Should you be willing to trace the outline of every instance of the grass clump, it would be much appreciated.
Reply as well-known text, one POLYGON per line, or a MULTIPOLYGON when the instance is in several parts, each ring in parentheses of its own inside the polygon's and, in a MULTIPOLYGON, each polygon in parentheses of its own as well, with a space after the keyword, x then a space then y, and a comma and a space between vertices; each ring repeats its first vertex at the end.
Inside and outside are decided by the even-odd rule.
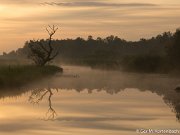
POLYGON ((53 75, 58 72, 62 72, 62 68, 55 66, 51 66, 51 65, 40 67, 41 66, 29 65, 18 65, 20 66, 14 65, 8 65, 10 66, 4 65, 6 66, 0 66, 0 88, 10 88, 22 86, 28 83, 30 83, 39 79, 41 79, 45 77, 53 75))

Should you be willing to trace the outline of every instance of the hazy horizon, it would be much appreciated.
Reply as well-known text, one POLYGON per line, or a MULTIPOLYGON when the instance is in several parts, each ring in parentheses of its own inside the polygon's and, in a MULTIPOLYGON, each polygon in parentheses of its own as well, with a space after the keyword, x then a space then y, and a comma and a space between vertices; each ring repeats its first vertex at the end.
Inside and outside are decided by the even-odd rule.
POLYGON ((86 1, 80 0, 39 0, 38 2, 34 0, 0 0, 0 10, 2 14, 0 16, 1 21, 0 30, 0 38, 1 42, 0 49, 0 53, 4 52, 2 51, 8 52, 23 46, 26 40, 34 39, 47 38, 47 34, 44 28, 49 24, 53 24, 58 25, 60 30, 57 32, 55 38, 61 39, 62 38, 72 38, 79 37, 87 38, 88 35, 92 35, 94 37, 105 37, 109 35, 115 35, 127 40, 138 40, 141 38, 149 38, 165 31, 169 31, 174 32, 180 25, 180 0, 152 0, 148 2, 144 0, 90 0, 86 1))

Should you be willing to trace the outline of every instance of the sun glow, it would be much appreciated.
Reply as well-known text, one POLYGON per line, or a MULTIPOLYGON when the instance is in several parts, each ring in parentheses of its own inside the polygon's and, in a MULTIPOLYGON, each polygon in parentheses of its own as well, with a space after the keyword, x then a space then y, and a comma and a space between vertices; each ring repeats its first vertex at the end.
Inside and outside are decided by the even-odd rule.
POLYGON ((127 40, 138 40, 143 37, 144 38, 148 38, 154 36, 161 33, 165 31, 175 31, 175 29, 179 27, 180 19, 180 9, 179 0, 162 0, 152 0, 151 2, 147 2, 147 7, 142 6, 145 0, 137 0, 135 5, 133 0, 113 0, 111 1, 103 0, 100 3, 98 0, 94 0, 94 2, 77 2, 72 0, 68 0, 70 4, 60 4, 60 1, 54 0, 49 0, 49 2, 53 2, 58 4, 51 5, 46 4, 44 5, 39 3, 47 2, 44 0, 36 1, 34 0, 25 2, 21 0, 16 1, 12 0, 8 0, 6 1, 2 1, 0 5, 0 40, 2 41, 0 47, 0 54, 4 51, 10 51, 19 47, 23 46, 25 41, 35 38, 44 38, 47 36, 44 30, 48 24, 53 24, 57 25, 61 27, 61 33, 58 38, 75 38, 80 36, 86 39, 88 35, 92 35, 94 38, 99 36, 104 37, 111 35, 116 35, 127 40), (135 31, 139 31, 138 33, 135 31))

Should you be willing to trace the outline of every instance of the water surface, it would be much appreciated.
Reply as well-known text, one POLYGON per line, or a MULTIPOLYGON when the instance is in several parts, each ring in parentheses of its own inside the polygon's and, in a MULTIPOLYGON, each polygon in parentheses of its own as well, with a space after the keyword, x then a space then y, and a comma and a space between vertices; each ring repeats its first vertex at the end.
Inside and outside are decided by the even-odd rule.
POLYGON ((68 135, 85 135, 83 134, 92 135, 117 135, 121 134, 126 135, 136 135, 136 129, 180 129, 179 117, 180 107, 180 99, 179 94, 173 89, 179 85, 180 79, 166 75, 150 74, 146 74, 124 73, 116 71, 109 71, 95 70, 85 67, 80 67, 64 66, 64 71, 63 76, 59 74, 51 78, 31 84, 28 86, 14 90, 7 90, 0 93, 1 98, 0 103, 0 134, 5 135, 61 135, 59 134, 68 135), (37 102, 40 97, 43 97, 38 104, 33 104, 32 101, 37 102), (53 120, 52 117, 52 109, 55 110, 53 120))

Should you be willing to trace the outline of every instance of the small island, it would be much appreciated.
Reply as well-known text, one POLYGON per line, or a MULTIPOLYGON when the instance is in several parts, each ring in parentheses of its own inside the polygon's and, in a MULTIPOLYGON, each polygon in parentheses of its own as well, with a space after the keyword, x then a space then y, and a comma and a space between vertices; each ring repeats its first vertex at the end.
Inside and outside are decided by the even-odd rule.
POLYGON ((0 89, 21 87, 22 86, 29 83, 33 82, 37 80, 43 79, 44 77, 48 77, 53 75, 59 72, 63 72, 63 69, 60 67, 55 66, 51 65, 44 66, 28 65, 10 65, 8 66, 0 66, 0 75, 1 73, 0 80, 0 89))
POLYGON ((38 80, 51 76, 59 72, 62 73, 63 71, 64 70, 60 67, 53 65, 48 64, 58 55, 59 51, 53 48, 52 43, 52 37, 56 32, 58 29, 58 27, 56 27, 53 25, 54 26, 50 26, 47 28, 46 29, 49 35, 49 36, 48 40, 47 38, 48 44, 43 44, 37 40, 36 43, 30 41, 28 45, 27 44, 28 48, 26 52, 27 57, 35 63, 31 64, 28 61, 25 65, 22 61, 20 65, 14 64, 13 65, 11 61, 9 64, 5 63, 9 60, 6 60, 0 64, 0 89, 13 88, 21 87, 22 86, 35 81, 38 80))

